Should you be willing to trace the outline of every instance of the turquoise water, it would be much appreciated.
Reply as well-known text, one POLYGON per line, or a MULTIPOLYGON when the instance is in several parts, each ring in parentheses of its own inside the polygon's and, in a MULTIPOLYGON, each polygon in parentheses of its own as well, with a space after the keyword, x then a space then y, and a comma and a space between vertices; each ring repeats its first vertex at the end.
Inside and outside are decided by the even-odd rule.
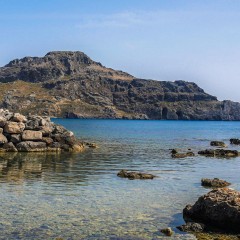
MULTIPOLYGON (((55 239, 59 237, 67 239, 196 239, 193 235, 180 233, 175 227, 183 223, 181 212, 185 205, 196 201, 198 197, 209 191, 199 185, 202 177, 217 177, 222 178, 233 183, 231 187, 240 191, 240 181, 239 176, 240 158, 225 159, 209 158, 198 156, 181 159, 171 159, 169 148, 191 149, 195 152, 202 149, 209 148, 209 140, 222 140, 229 144, 229 138, 240 138, 240 122, 173 121, 148 121, 53 119, 54 122, 61 124, 75 133, 80 139, 98 143, 99 149, 88 149, 83 153, 72 154, 68 153, 58 154, 35 153, 29 154, 16 154, 0 155, 0 192, 1 200, 0 223, 0 239, 55 239), (148 172, 158 176, 156 179, 147 181, 122 179, 115 176, 120 169, 136 170, 148 172), (158 230, 170 226, 176 231, 173 237, 164 237, 158 230)), ((229 147, 240 151, 240 147, 229 147)))

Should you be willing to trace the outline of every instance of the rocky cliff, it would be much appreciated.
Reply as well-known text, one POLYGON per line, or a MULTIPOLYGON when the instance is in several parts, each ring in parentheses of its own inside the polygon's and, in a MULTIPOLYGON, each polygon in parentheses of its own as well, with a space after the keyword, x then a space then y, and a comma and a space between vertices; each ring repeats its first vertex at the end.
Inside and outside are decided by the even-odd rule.
POLYGON ((240 120, 240 103, 228 101, 218 101, 217 98, 206 93, 193 82, 177 81, 173 82, 138 79, 127 73, 104 67, 101 63, 95 62, 82 52, 51 52, 42 57, 26 57, 22 59, 17 59, 0 68, 0 87, 1 93, 0 100, 0 107, 7 108, 13 111, 19 111, 24 114, 28 113, 35 114, 59 117, 78 118, 107 118, 146 119, 176 119, 217 120, 240 120))

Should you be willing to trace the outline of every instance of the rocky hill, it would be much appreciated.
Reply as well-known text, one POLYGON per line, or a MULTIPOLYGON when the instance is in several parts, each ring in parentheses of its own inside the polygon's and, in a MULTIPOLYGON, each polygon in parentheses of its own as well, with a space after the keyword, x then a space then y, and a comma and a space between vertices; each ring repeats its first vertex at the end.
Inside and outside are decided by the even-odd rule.
POLYGON ((35 114, 58 117, 79 118, 107 118, 146 119, 177 119, 222 120, 240 120, 240 103, 228 101, 218 101, 217 98, 206 93, 193 82, 177 81, 173 82, 138 79, 127 73, 104 67, 101 63, 95 62, 82 52, 51 52, 42 57, 26 57, 22 59, 15 59, 0 69, 0 108, 6 108, 12 111, 18 111, 24 114, 28 113, 35 114))

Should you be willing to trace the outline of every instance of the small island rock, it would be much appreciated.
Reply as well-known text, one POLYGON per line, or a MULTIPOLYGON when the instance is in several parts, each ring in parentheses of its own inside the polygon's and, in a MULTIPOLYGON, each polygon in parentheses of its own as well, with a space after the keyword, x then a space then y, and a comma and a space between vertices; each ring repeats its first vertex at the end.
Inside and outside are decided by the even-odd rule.
POLYGON ((230 142, 231 144, 240 145, 240 139, 237 139, 233 138, 229 140, 231 141, 230 142))
POLYGON ((175 152, 177 153, 172 154, 172 158, 184 158, 194 156, 196 155, 192 152, 181 153, 175 152))
POLYGON ((127 178, 131 180, 138 179, 152 179, 156 177, 157 176, 155 176, 151 174, 144 173, 138 172, 131 172, 124 170, 122 170, 116 175, 123 178, 127 178))
POLYGON ((206 178, 202 178, 204 179, 201 179, 201 185, 206 187, 219 188, 227 187, 227 186, 231 185, 230 183, 224 180, 222 180, 218 178, 210 179, 206 178))
POLYGON ((199 151, 198 154, 201 155, 212 157, 235 157, 239 156, 239 152, 237 150, 233 150, 217 149, 205 149, 207 150, 199 151))
POLYGON ((211 141, 210 144, 212 146, 220 147, 224 147, 224 148, 228 146, 223 142, 221 141, 211 141))

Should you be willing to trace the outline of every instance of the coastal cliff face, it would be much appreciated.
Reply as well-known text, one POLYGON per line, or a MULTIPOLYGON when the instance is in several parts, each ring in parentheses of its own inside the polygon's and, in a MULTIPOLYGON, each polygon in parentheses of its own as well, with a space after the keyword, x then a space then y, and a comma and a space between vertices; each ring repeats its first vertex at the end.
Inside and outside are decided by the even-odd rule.
POLYGON ((173 82, 138 79, 127 73, 107 68, 101 64, 92 60, 82 52, 51 52, 42 57, 26 57, 22 59, 17 59, 0 68, 0 107, 6 108, 12 111, 18 111, 24 114, 28 113, 58 117, 77 118, 109 118, 116 119, 120 118, 131 119, 173 119, 216 120, 240 120, 240 103, 228 101, 218 101, 217 98, 206 93, 193 82, 177 81, 173 82))

